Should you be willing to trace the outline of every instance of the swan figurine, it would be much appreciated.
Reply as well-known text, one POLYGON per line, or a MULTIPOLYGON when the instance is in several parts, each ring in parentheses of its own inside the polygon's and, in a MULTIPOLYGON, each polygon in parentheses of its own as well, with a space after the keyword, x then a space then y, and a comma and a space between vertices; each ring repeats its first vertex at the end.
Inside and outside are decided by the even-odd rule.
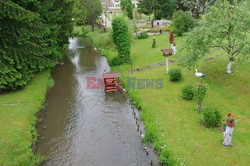
POLYGON ((199 73, 197 69, 195 69, 195 76, 200 78, 205 77, 206 77, 206 74, 204 74, 200 72, 199 73))

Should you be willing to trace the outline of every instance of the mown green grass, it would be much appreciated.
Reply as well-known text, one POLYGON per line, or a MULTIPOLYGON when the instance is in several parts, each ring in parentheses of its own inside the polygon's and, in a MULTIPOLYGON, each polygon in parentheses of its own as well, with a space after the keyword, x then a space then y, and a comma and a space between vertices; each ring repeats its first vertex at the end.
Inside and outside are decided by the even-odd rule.
MULTIPOLYGON (((250 131, 250 77, 249 73, 250 69, 249 63, 244 64, 238 69, 234 68, 234 74, 230 75, 226 74, 226 66, 228 62, 228 58, 224 56, 222 51, 218 50, 213 51, 189 70, 179 66, 177 62, 170 64, 170 69, 181 68, 183 77, 182 82, 174 83, 169 81, 169 77, 165 72, 165 66, 149 70, 134 73, 133 77, 140 79, 153 79, 162 78, 164 82, 163 90, 151 89, 136 90, 130 93, 135 96, 137 104, 146 108, 146 112, 142 112, 142 117, 147 120, 144 122, 147 130, 152 130, 158 139, 154 141, 156 145, 160 144, 162 146, 161 153, 165 155, 171 165, 246 165, 250 162, 249 155, 250 131), (203 106, 213 105, 218 107, 224 118, 228 112, 232 113, 237 121, 233 138, 234 147, 227 147, 222 146, 223 134, 219 129, 212 129, 204 128, 200 123, 202 113, 197 113, 195 101, 186 101, 181 98, 181 88, 187 84, 194 85, 200 81, 194 75, 194 69, 197 68, 209 76, 202 81, 209 87, 203 106), (212 56, 212 60, 205 59, 212 56)), ((152 42, 152 38, 137 40, 132 44, 132 50, 131 54, 135 68, 137 68, 152 64, 158 63, 166 60, 161 54, 161 49, 170 47, 167 34, 166 35, 156 36, 157 48, 151 48, 152 42)), ((113 67, 112 70, 122 72, 123 78, 130 77, 129 64, 117 67, 113 67)), ((176 38, 177 48, 179 50, 184 42, 183 38, 176 38)), ((115 52, 109 55, 115 57, 115 52)), ((171 59, 178 59, 178 57, 171 57, 171 59)))
POLYGON ((25 166, 32 165, 36 165, 40 163, 42 159, 40 155, 33 153, 32 146, 37 137, 37 133, 35 128, 36 120, 36 114, 43 106, 45 100, 47 89, 53 85, 53 80, 51 79, 50 72, 46 71, 36 75, 24 89, 14 92, 3 94, 0 95, 0 166, 10 166, 21 165, 25 166))

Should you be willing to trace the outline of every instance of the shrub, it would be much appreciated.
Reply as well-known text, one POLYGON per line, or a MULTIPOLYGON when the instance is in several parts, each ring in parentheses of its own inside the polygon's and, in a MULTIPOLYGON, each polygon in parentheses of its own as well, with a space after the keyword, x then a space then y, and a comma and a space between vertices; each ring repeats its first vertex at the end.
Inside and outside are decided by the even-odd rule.
POLYGON ((143 39, 148 38, 148 35, 146 31, 144 31, 140 33, 137 35, 138 40, 139 39, 143 39))
POLYGON ((113 30, 112 34, 113 40, 116 46, 118 52, 118 56, 119 56, 122 63, 129 62, 130 62, 131 40, 130 42, 131 35, 129 33, 129 27, 128 23, 124 17, 120 16, 116 17, 112 20, 112 30, 113 30))
POLYGON ((216 107, 209 106, 211 107, 206 107, 203 112, 203 117, 202 121, 205 126, 208 127, 218 127, 220 125, 222 116, 221 114, 216 107))
POLYGON ((83 27, 81 32, 80 32, 79 36, 84 37, 91 31, 87 28, 83 27))
POLYGON ((154 37, 153 39, 152 48, 155 48, 156 46, 156 38, 154 37))
POLYGON ((197 103, 198 107, 198 111, 201 111, 203 106, 202 105, 204 99, 206 95, 207 87, 203 85, 200 85, 196 88, 194 88, 194 97, 197 103))
POLYGON ((168 165, 168 155, 161 154, 158 158, 160 163, 165 166, 166 165, 168 165))
POLYGON ((100 48, 107 48, 111 45, 113 44, 112 38, 110 33, 109 32, 105 33, 94 32, 90 32, 88 35, 88 37, 91 41, 95 47, 100 48))
POLYGON ((181 92, 182 90, 182 98, 186 100, 192 100, 194 97, 194 87, 191 85, 186 85, 182 88, 181 92))
POLYGON ((172 19, 171 27, 172 27, 173 32, 179 36, 182 36, 183 34, 183 33, 187 32, 194 27, 195 22, 194 20, 189 13, 185 12, 181 10, 174 12, 172 19))
POLYGON ((181 70, 179 69, 171 69, 169 72, 169 80, 175 82, 176 82, 180 81, 182 77, 181 70))
POLYGON ((117 66, 122 64, 122 62, 120 58, 121 57, 116 56, 118 57, 114 57, 111 61, 111 66, 117 66))

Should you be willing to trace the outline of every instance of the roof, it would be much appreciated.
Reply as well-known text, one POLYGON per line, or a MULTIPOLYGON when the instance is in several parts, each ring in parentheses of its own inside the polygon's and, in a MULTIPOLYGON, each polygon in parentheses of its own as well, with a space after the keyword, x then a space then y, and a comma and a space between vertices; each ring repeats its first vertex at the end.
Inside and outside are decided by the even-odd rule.
POLYGON ((121 77, 120 73, 118 72, 114 72, 110 73, 104 73, 102 74, 103 78, 110 78, 121 77))
POLYGON ((164 53, 172 53, 173 51, 171 48, 169 49, 162 49, 161 51, 164 53))

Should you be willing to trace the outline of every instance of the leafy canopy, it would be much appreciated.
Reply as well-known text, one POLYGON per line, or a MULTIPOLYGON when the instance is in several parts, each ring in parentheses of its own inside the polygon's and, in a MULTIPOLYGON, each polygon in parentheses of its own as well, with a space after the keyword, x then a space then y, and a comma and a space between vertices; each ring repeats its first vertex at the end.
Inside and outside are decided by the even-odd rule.
POLYGON ((86 18, 87 22, 91 25, 92 29, 93 32, 94 30, 94 26, 96 22, 96 21, 101 14, 102 10, 102 8, 100 0, 77 0, 78 6, 77 4, 78 11, 76 8, 78 15, 81 18, 86 18))
POLYGON ((149 15, 154 14, 154 19, 169 18, 171 17, 176 8, 176 0, 139 0, 138 9, 139 12, 144 14, 149 15))
POLYGON ((201 58, 213 48, 218 48, 224 51, 225 55, 231 60, 238 60, 239 63, 245 61, 249 58, 250 50, 250 41, 248 37, 250 28, 250 13, 247 6, 245 2, 236 2, 232 3, 226 0, 217 0, 214 6, 210 7, 210 10, 199 23, 199 24, 194 30, 189 33, 184 47, 188 50, 187 55, 183 61, 185 65, 190 65, 197 61, 197 60, 201 58))
POLYGON ((187 32, 193 28, 195 23, 194 19, 193 19, 189 13, 185 12, 184 12, 181 10, 177 11, 175 11, 173 15, 172 20, 171 26, 173 30, 173 32, 179 36, 182 36, 183 34, 183 33, 187 32))
POLYGON ((133 5, 131 0, 121 0, 120 5, 125 14, 129 19, 133 19, 133 5))

